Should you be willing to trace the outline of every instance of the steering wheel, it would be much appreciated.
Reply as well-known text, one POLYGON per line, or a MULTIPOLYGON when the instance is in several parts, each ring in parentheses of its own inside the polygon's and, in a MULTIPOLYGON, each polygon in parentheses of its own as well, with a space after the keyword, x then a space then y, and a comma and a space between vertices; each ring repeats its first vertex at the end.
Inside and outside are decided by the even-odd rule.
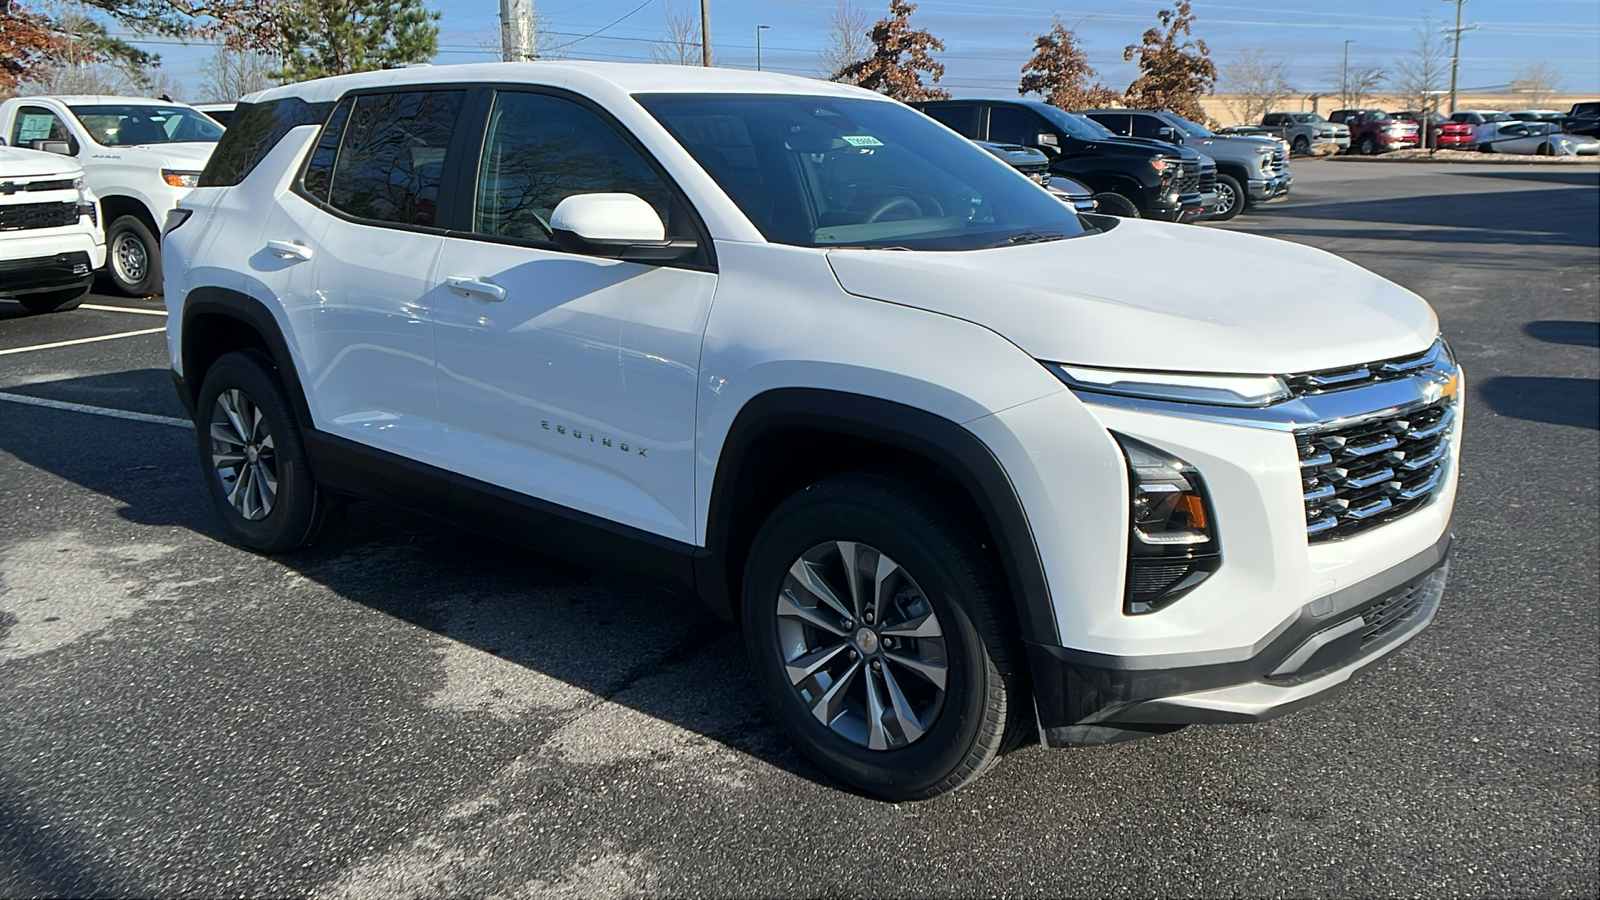
POLYGON ((897 195, 888 198, 881 202, 877 206, 866 219, 867 223, 877 223, 886 215, 897 208, 906 207, 910 209, 913 214, 912 218, 920 218, 922 214, 921 206, 909 196, 897 195))

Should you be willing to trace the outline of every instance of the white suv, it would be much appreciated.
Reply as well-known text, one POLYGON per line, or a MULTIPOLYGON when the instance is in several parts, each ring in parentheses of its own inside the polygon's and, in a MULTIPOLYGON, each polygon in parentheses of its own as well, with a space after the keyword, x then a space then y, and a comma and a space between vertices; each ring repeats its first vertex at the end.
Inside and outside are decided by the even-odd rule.
POLYGON ((1035 734, 1048 746, 1103 743, 1203 723, 1265 720, 1325 695, 1426 627, 1443 595, 1460 430, 1461 379, 1424 300, 1358 267, 1308 247, 1246 235, 1076 214, 1001 161, 911 108, 857 88, 791 77, 711 69, 541 61, 373 72, 276 88, 248 97, 193 193, 170 218, 165 242, 171 366, 195 422, 209 491, 234 537, 259 551, 284 551, 313 540, 331 502, 354 496, 404 504, 558 555, 593 561, 697 596, 744 629, 758 688, 801 749, 835 777, 884 798, 928 797, 972 780, 1011 742, 1035 734), (1311 280, 1342 285, 1326 300, 1288 300, 1273 285, 1311 280))
POLYGON ((162 284, 158 231, 168 212, 194 185, 224 129, 212 119, 184 104, 143 98, 110 96, 32 96, 0 101, 0 136, 13 146, 52 151, 76 158, 81 163, 87 184, 100 198, 104 215, 103 226, 107 250, 106 271, 114 287, 131 296, 146 296, 159 292, 162 284))

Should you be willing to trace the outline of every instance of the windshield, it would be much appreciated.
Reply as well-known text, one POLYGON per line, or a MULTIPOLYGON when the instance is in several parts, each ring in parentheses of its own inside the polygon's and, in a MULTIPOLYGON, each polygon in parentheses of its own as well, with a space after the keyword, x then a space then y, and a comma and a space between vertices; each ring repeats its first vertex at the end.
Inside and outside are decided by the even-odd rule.
POLYGON ((1203 125, 1184 119, 1175 115, 1170 115, 1169 120, 1185 133, 1193 137, 1216 137, 1216 135, 1203 125))
POLYGON ((69 107, 96 143, 109 147, 180 142, 217 142, 225 129, 199 111, 187 107, 129 104, 125 105, 77 105, 69 107))
POLYGON ((1093 133, 1095 139, 1117 138, 1116 134, 1097 121, 1086 116, 1075 114, 1064 114, 1069 118, 1074 120, 1093 133))
POLYGON ((784 95, 648 94, 635 97, 684 147, 770 242, 801 246, 957 250, 1079 235, 1087 228, 1071 209, 969 140, 955 135, 927 116, 896 103, 864 99, 784 95))
POLYGON ((1057 107, 1045 103, 1029 102, 1028 106, 1071 137, 1079 140, 1092 141, 1115 135, 1096 124, 1091 128, 1087 123, 1091 121, 1084 117, 1069 113, 1057 107))
POLYGON ((1294 121, 1301 123, 1309 123, 1323 122, 1328 121, 1318 113, 1298 113, 1293 115, 1294 121))

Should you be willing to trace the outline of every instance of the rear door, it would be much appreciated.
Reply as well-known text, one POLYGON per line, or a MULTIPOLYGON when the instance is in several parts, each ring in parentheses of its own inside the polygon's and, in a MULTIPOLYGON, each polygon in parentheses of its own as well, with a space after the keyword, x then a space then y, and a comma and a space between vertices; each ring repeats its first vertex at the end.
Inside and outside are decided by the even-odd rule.
POLYGON ((433 295, 440 413, 449 430, 455 471, 470 478, 684 542, 694 542, 694 435, 700 350, 717 276, 711 271, 708 239, 674 184, 610 116, 585 101, 559 92, 521 89, 496 92, 472 145, 483 149, 470 178, 457 188, 471 208, 445 242, 433 295), (633 263, 568 252, 554 242, 549 218, 560 201, 577 193, 629 192, 648 200, 666 222, 669 236, 700 241, 701 257, 668 264, 633 263))

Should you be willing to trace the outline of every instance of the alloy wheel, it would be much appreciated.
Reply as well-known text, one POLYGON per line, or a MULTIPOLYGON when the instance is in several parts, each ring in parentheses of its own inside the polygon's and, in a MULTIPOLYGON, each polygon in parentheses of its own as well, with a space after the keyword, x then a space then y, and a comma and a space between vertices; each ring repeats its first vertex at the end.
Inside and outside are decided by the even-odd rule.
POLYGON ((118 278, 127 284, 135 284, 143 280, 148 270, 149 260, 148 251, 143 242, 134 234, 123 232, 117 236, 110 251, 113 265, 118 278))
POLYGON ((1238 201, 1237 195, 1231 186, 1219 181, 1216 188, 1219 199, 1219 205, 1216 215, 1225 216, 1233 210, 1238 201))
POLYGON ((212 410, 209 425, 212 464, 229 504, 248 521, 260 521, 270 514, 276 502, 278 489, 278 462, 274 440, 267 422, 259 407, 242 391, 230 387, 219 394, 212 410))
POLYGON ((776 599, 778 641, 789 682, 818 723, 857 745, 873 750, 892 750, 912 744, 926 734, 943 708, 949 671, 943 627, 925 594, 906 570, 879 550, 859 542, 833 541, 813 546, 792 563, 776 599))

